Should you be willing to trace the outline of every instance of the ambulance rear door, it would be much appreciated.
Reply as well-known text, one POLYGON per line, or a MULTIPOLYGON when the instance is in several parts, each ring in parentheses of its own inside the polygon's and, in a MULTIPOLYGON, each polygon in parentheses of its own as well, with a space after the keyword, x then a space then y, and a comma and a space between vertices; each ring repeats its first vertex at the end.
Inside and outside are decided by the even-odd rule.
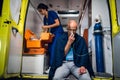
POLYGON ((0 66, 1 64, 0 69, 0 78, 5 78, 18 76, 20 75, 21 67, 22 58, 23 42, 23 37, 24 27, 26 12, 27 8, 28 0, 2 0, 2 3, 1 2, 2 6, 0 7, 1 8, 0 15, 0 66))

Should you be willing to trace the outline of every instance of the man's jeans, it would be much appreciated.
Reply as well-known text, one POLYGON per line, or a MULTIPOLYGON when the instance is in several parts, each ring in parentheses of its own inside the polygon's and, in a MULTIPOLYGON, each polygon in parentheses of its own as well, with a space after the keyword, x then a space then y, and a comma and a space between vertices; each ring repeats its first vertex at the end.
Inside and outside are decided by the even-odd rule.
POLYGON ((53 80, 66 80, 66 78, 70 73, 74 75, 75 76, 77 80, 91 80, 90 76, 89 75, 88 71, 84 74, 80 75, 82 74, 79 74, 79 67, 75 66, 73 61, 69 61, 67 62, 63 62, 62 66, 58 67, 56 70, 53 80))

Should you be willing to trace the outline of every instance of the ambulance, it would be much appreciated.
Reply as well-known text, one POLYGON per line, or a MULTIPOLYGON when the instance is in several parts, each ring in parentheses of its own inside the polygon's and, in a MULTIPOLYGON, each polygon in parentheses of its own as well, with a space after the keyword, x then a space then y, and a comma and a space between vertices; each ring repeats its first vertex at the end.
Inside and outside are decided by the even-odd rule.
MULTIPOLYGON (((66 26, 67 26, 67 22, 72 19, 76 20, 78 24, 78 28, 77 33, 85 38, 87 44, 90 57, 92 66, 95 73, 95 77, 91 79, 94 80, 119 80, 120 78, 120 61, 119 63, 120 55, 120 4, 120 0, 0 0, 0 79, 4 80, 5 79, 40 79, 38 80, 48 79, 48 73, 44 73, 49 67, 49 59, 50 59, 48 51, 48 44, 52 42, 53 37, 52 37, 50 32, 45 33, 42 28, 43 24, 43 18, 44 16, 39 13, 37 9, 38 3, 42 3, 46 4, 49 8, 48 10, 54 10, 58 15, 60 19, 64 31, 67 31, 66 26), (96 30, 95 28, 97 23, 96 20, 97 18, 100 22, 100 24, 102 29, 100 30, 96 30), (102 34, 103 35, 98 36, 94 34, 98 33, 98 32, 102 34), (102 60, 101 64, 98 60, 102 60), (102 69, 102 72, 99 72, 100 69, 102 69), (101 48, 97 48, 97 46, 99 47, 101 48), (102 55, 102 57, 99 56, 102 55), (103 51, 101 52, 98 51, 103 51)), ((73 75, 71 78, 71 74, 68 79, 71 80, 76 80, 73 75)))

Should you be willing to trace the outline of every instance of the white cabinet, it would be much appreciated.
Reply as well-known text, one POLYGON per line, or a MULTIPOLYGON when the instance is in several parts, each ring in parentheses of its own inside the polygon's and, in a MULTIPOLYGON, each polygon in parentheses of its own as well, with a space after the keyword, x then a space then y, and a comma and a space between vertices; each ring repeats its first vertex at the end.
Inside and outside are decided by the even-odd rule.
POLYGON ((48 61, 45 60, 48 60, 45 54, 43 55, 25 55, 23 56, 22 67, 22 73, 29 74, 43 74, 48 65, 47 64, 48 61))

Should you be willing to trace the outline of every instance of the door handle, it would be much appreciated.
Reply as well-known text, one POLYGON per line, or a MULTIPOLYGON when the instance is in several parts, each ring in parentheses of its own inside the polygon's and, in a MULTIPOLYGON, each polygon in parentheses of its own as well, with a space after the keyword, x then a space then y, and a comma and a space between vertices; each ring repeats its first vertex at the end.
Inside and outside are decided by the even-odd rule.
POLYGON ((6 20, 8 21, 4 21, 4 23, 9 24, 12 22, 10 21, 6 20))

